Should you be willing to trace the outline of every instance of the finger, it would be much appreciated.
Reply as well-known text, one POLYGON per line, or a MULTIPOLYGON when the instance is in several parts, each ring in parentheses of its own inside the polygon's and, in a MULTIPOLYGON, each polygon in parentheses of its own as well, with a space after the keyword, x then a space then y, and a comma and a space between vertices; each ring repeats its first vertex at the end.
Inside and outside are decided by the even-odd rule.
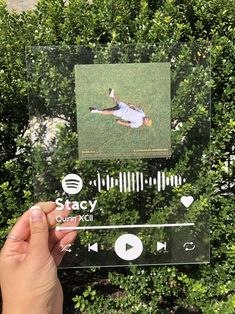
POLYGON ((48 223, 48 226, 51 227, 55 226, 55 217, 56 203, 54 202, 39 202, 35 205, 38 205, 43 210, 46 215, 48 223))
MULTIPOLYGON (((66 246, 72 244, 76 238, 77 236, 77 231, 70 231, 69 233, 65 234, 63 238, 56 244, 51 253, 54 260, 57 266, 61 263, 63 257, 67 251, 65 250, 66 246)), ((69 250, 69 247, 68 248, 69 250)))
POLYGON ((37 205, 34 206, 30 208, 30 231, 29 252, 29 256, 32 256, 36 261, 37 257, 39 260, 44 262, 44 258, 49 256, 48 241, 49 232, 48 231, 48 226, 46 216, 43 210, 37 205))
POLYGON ((56 203, 51 201, 46 201, 48 202, 43 201, 45 202, 39 202, 34 205, 41 207, 40 208, 45 212, 43 213, 48 214, 53 211, 56 207, 56 203))
MULTIPOLYGON (((59 230, 53 229, 55 230, 50 230, 49 235, 49 250, 51 251, 57 242, 58 242, 68 233, 72 231, 70 230, 59 230)), ((59 226, 64 227, 77 227, 79 224, 80 220, 79 216, 75 216, 77 217, 70 217, 73 218, 72 220, 64 223, 59 226)))
POLYGON ((57 210, 56 208, 48 214, 47 215, 48 225, 50 228, 53 227, 60 221, 65 217, 67 217, 71 212, 71 210, 67 210, 65 209, 61 210, 57 210))
MULTIPOLYGON (((28 239, 30 234, 29 218, 29 214, 27 210, 19 219, 18 219, 16 223, 13 227, 9 234, 15 237, 23 240, 23 241, 28 239)), ((6 242, 6 246, 9 242, 10 244, 13 240, 14 239, 8 238, 6 242)))
MULTIPOLYGON (((28 243, 30 236, 30 211, 26 211, 17 221, 15 225, 13 227, 8 236, 2 249, 2 253, 8 256, 12 256, 12 260, 20 261, 25 258, 25 254, 27 253, 28 249, 28 243)), ((56 206, 54 202, 41 202, 36 204, 40 204, 41 209, 47 214, 48 214, 54 210, 56 206)))
MULTIPOLYGON (((64 210, 66 209, 61 210, 57 210, 56 207, 56 203, 54 202, 48 201, 50 202, 39 202, 34 205, 37 206, 38 206, 43 210, 47 217, 48 225, 49 227, 53 227, 57 224, 56 217, 59 216, 64 217, 68 216, 71 212, 71 210, 64 210)), ((28 217, 29 213, 28 211, 24 214, 28 217)), ((27 236, 26 239, 29 235, 29 232, 28 230, 27 236)))
MULTIPOLYGON (((29 221, 30 211, 26 211, 17 221, 16 223, 10 232, 10 235, 14 236, 23 240, 28 240, 30 235, 30 226, 29 221)), ((55 208, 56 206, 57 205, 53 202, 40 202, 36 204, 38 206, 47 214, 51 213, 55 208)), ((12 242, 12 239, 7 239, 6 244, 7 246, 7 244, 12 242)))

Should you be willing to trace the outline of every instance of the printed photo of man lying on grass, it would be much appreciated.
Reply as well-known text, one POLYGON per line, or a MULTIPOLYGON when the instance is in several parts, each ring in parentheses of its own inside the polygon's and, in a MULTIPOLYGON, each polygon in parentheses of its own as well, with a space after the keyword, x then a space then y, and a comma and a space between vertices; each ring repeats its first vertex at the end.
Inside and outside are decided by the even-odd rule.
POLYGON ((100 159, 137 158, 146 158, 169 157, 171 154, 171 133, 170 126, 171 120, 170 87, 170 67, 169 63, 134 63, 132 64, 107 64, 75 65, 75 72, 76 94, 77 113, 79 158, 91 160, 100 159), (109 104, 111 99, 112 105, 109 104))

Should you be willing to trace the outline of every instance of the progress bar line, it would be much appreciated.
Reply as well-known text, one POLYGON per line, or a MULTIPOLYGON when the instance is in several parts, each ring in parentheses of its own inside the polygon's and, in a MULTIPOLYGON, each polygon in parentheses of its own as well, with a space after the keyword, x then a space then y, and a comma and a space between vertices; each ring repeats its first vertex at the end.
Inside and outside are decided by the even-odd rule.
POLYGON ((151 224, 133 225, 122 225, 104 226, 93 226, 75 227, 62 227, 58 226, 54 229, 59 230, 90 230, 95 229, 93 230, 102 229, 116 229, 135 228, 151 228, 156 227, 154 228, 169 227, 182 227, 193 226, 196 224, 194 223, 177 223, 175 224, 151 224))

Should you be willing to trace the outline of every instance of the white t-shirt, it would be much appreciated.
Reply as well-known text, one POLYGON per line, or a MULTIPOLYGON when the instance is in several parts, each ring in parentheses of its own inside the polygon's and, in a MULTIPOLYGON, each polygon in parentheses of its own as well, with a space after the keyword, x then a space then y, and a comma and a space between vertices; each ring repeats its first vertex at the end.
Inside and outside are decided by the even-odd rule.
POLYGON ((144 112, 143 111, 139 109, 135 109, 131 108, 126 104, 122 102, 118 102, 120 103, 118 104, 120 108, 119 109, 114 111, 113 114, 114 115, 122 119, 122 120, 129 121, 130 123, 131 128, 136 128, 140 127, 143 123, 143 119, 145 116, 144 112))

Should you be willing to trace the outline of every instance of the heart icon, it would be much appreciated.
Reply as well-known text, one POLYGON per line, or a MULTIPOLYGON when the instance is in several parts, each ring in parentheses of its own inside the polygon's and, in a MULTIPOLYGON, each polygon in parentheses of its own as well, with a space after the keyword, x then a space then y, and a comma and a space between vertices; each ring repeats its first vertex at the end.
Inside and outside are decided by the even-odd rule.
POLYGON ((187 208, 193 203, 194 199, 192 196, 182 196, 181 199, 181 203, 187 208))

